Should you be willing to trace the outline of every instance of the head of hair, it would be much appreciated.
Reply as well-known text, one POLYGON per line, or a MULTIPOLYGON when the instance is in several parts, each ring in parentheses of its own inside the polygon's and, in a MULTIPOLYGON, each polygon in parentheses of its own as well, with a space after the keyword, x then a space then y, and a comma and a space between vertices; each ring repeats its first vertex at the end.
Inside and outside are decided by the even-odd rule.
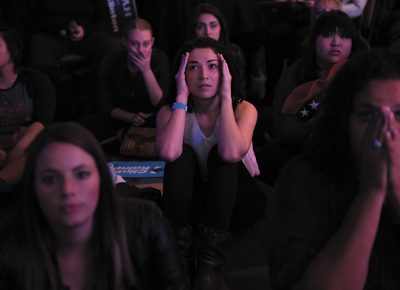
MULTIPOLYGON (((317 11, 316 10, 318 5, 321 4, 330 4, 332 5, 330 6, 335 8, 333 9, 340 10, 342 6, 342 2, 339 0, 316 0, 311 10, 311 24, 313 25, 314 21, 315 22, 318 17, 317 11)), ((319 12, 321 12, 320 10, 319 12)))
POLYGON ((135 29, 144 30, 149 30, 152 36, 154 35, 153 33, 153 29, 150 23, 144 19, 140 18, 134 18, 136 19, 131 19, 127 21, 124 27, 123 32, 123 39, 126 40, 127 40, 129 36, 131 31, 135 29))
POLYGON ((0 30, 0 35, 6 44, 12 62, 14 66, 14 71, 17 73, 20 67, 23 49, 23 42, 21 38, 18 33, 14 30, 6 28, 0 30))
POLYGON ((192 39, 196 38, 196 28, 198 23, 199 17, 203 14, 210 14, 217 18, 218 21, 221 28, 220 38, 219 39, 224 45, 228 45, 230 41, 229 40, 229 33, 226 22, 223 15, 218 8, 211 4, 207 3, 201 3, 194 7, 192 12, 192 16, 190 18, 190 22, 188 28, 189 28, 188 35, 188 40, 192 40, 192 39))
POLYGON ((317 78, 317 73, 318 69, 316 53, 316 41, 319 36, 326 36, 338 32, 342 36, 352 39, 352 45, 350 57, 364 48, 361 41, 361 36, 358 30, 349 16, 343 12, 338 10, 334 10, 322 13, 313 26, 308 37, 306 47, 303 55, 300 61, 302 63, 298 78, 301 79, 301 83, 312 80, 317 78))
POLYGON ((22 184, 21 197, 19 203, 21 207, 21 224, 23 228, 23 234, 30 238, 25 239, 27 246, 27 254, 32 256, 27 260, 25 283, 28 289, 42 289, 44 281, 48 281, 55 289, 57 275, 52 256, 55 247, 51 228, 40 208, 35 190, 35 170, 39 160, 40 153, 49 145, 55 143, 65 143, 75 145, 90 155, 94 160, 100 176, 99 198, 97 208, 94 215, 94 227, 91 239, 92 248, 96 253, 93 258, 98 259, 92 266, 95 276, 94 283, 102 289, 109 289, 110 285, 116 285, 118 278, 124 276, 130 279, 131 265, 128 256, 129 256, 117 198, 114 192, 113 185, 104 153, 94 136, 87 130, 78 124, 70 122, 71 123, 60 123, 51 125, 41 132, 29 147, 22 184))
MULTIPOLYGON (((232 89, 232 98, 233 108, 243 99, 243 95, 240 76, 240 70, 236 63, 231 56, 227 51, 226 46, 220 42, 208 37, 202 37, 193 39, 185 43, 178 51, 175 56, 172 69, 173 73, 171 75, 175 76, 179 69, 181 63, 182 55, 187 52, 189 53, 195 49, 202 48, 209 48, 213 50, 216 54, 222 54, 228 66, 230 73, 232 77, 231 85, 232 89)), ((172 89, 167 101, 167 103, 171 104, 175 101, 176 93, 177 93, 176 86, 176 82, 175 78, 171 78, 171 87, 172 89)), ((188 110, 192 112, 192 103, 189 95, 188 106, 188 110)))
POLYGON ((355 95, 369 85, 372 81, 379 80, 400 80, 400 54, 391 52, 387 49, 378 49, 380 50, 362 52, 350 59, 336 75, 328 89, 322 112, 315 123, 313 132, 309 140, 308 153, 314 165, 319 171, 339 182, 355 176, 355 166, 351 150, 349 124, 350 116, 353 111, 353 104, 355 95))

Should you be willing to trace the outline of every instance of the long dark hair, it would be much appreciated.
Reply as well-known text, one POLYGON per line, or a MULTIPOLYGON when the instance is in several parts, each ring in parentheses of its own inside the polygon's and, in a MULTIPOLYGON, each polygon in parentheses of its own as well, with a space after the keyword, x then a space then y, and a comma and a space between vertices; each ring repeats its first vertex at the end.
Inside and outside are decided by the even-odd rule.
POLYGON ((199 17, 203 14, 210 14, 217 18, 219 22, 221 29, 219 41, 221 42, 226 46, 230 44, 229 37, 229 33, 226 22, 222 14, 217 7, 211 4, 207 3, 201 3, 193 8, 192 14, 190 18, 190 22, 188 26, 189 31, 188 32, 188 40, 196 38, 196 29, 199 17))
MULTIPOLYGON (((232 59, 231 55, 226 52, 226 47, 220 42, 208 37, 202 38, 197 38, 185 43, 178 51, 175 57, 173 64, 173 72, 172 76, 175 76, 179 69, 181 63, 182 55, 186 52, 190 52, 197 48, 208 48, 212 49, 216 53, 221 53, 224 57, 229 68, 232 78, 231 87, 232 85, 232 98, 233 108, 236 108, 237 104, 243 99, 243 95, 241 83, 240 70, 236 63, 232 59)), ((175 78, 171 78, 171 86, 172 90, 167 102, 171 105, 174 101, 177 93, 176 88, 176 82, 175 78)), ((191 98, 189 95, 188 107, 191 112, 192 106, 191 98)))
POLYGON ((18 33, 14 30, 8 28, 6 29, 1 29, 0 32, 0 37, 2 37, 7 46, 8 51, 10 55, 11 60, 14 66, 14 72, 18 72, 21 64, 22 55, 23 51, 23 42, 21 38, 18 33))
POLYGON ((312 80, 318 79, 318 67, 316 59, 316 40, 319 35, 329 35, 338 31, 340 35, 350 38, 352 42, 351 56, 365 48, 362 43, 361 36, 351 19, 344 12, 337 10, 334 10, 322 13, 313 26, 307 40, 307 44, 303 55, 300 61, 301 65, 298 75, 299 84, 312 80))
POLYGON ((130 261, 125 232, 117 198, 114 192, 113 185, 105 157, 95 137, 83 127, 75 123, 62 123, 51 125, 38 135, 29 148, 22 185, 21 198, 19 202, 23 240, 27 256, 24 274, 24 289, 30 290, 45 289, 58 289, 57 280, 59 276, 57 272, 57 263, 55 257, 55 246, 51 229, 39 206, 35 191, 34 174, 40 152, 48 145, 54 143, 66 143, 75 145, 82 149, 94 159, 100 176, 100 195, 94 218, 94 228, 91 243, 92 256, 94 260, 91 269, 95 275, 93 282, 96 289, 115 289, 124 279, 129 283, 133 283, 133 269, 130 261))
POLYGON ((327 91, 326 99, 320 117, 316 121, 314 130, 309 140, 308 153, 313 165, 321 172, 337 182, 338 183, 343 183, 347 182, 349 178, 354 178, 356 170, 351 150, 349 124, 350 116, 353 111, 353 100, 355 95, 375 80, 400 80, 400 53, 393 53, 386 49, 378 49, 380 50, 363 52, 348 61, 335 77, 327 91))

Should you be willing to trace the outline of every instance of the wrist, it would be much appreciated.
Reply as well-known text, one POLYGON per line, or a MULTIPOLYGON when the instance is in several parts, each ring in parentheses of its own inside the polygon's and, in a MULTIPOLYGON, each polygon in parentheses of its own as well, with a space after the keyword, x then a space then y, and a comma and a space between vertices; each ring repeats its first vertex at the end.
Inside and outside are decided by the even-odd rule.
POLYGON ((188 96, 180 94, 178 95, 177 96, 175 100, 175 102, 183 103, 183 104, 187 105, 188 101, 188 96))
POLYGON ((184 103, 178 102, 174 102, 172 106, 172 110, 182 110, 186 112, 188 108, 186 104, 184 103))

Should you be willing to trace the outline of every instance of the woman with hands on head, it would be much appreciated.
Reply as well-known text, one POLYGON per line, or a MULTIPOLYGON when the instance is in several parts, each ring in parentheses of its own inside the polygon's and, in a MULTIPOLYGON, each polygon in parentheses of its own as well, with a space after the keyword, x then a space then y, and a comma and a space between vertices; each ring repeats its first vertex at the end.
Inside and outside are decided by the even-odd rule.
POLYGON ((269 226, 271 253, 271 276, 277 289, 399 289, 400 281, 398 273, 400 257, 399 241, 400 204, 400 55, 384 50, 362 53, 349 60, 338 73, 328 89, 324 108, 312 136, 307 154, 297 158, 288 164, 280 176, 271 202, 269 226))
MULTIPOLYGON (((176 67, 176 95, 169 105, 162 107, 157 116, 157 127, 156 148, 160 156, 167 161, 164 179, 164 194, 162 200, 163 211, 176 230, 181 253, 186 263, 190 275, 194 275, 193 289, 227 289, 219 272, 224 260, 223 246, 228 240, 231 221, 237 201, 243 193, 238 190, 239 186, 246 190, 247 200, 242 201, 242 206, 252 201, 252 195, 258 194, 254 179, 251 177, 259 174, 258 168, 252 147, 252 137, 257 118, 257 112, 253 105, 241 99, 240 84, 236 83, 238 70, 224 50, 221 43, 211 38, 198 38, 185 44, 177 54, 176 67), (193 252, 193 227, 200 229, 200 240, 197 258, 193 252)), ((264 198, 245 214, 249 216, 260 214, 264 204, 264 198)))

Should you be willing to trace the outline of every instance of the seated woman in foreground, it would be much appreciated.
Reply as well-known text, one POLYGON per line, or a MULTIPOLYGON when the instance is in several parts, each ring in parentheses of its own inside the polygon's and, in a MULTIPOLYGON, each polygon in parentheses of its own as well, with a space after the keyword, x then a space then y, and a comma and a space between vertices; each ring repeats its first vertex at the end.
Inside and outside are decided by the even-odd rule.
POLYGON ((270 276, 277 289, 400 289, 400 247, 400 135, 399 109, 400 105, 400 55, 382 51, 362 53, 348 61, 336 76, 327 92, 326 102, 313 134, 307 154, 290 162, 282 172, 269 208, 270 262, 270 276))
POLYGON ((3 218, 0 234, 0 289, 46 289, 95 290, 156 289, 188 289, 172 231, 158 208, 153 204, 142 200, 130 199, 119 200, 114 192, 109 170, 103 153, 95 138, 87 130, 73 123, 52 125, 43 131, 32 144, 28 153, 21 197, 17 205, 17 214, 3 218))

